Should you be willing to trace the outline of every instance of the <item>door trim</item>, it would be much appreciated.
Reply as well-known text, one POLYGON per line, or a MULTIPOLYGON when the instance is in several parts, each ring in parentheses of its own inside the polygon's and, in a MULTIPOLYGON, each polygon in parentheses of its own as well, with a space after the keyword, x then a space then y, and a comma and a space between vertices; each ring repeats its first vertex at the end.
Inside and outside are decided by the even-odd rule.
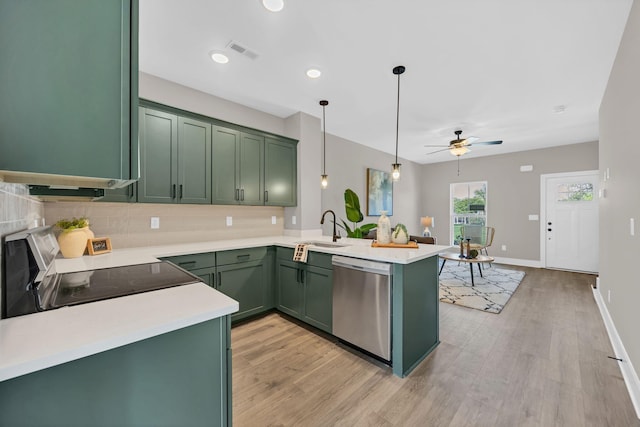
POLYGON ((586 175, 594 175, 599 176, 599 170, 586 170, 584 171, 579 171, 558 173, 542 174, 540 176, 540 227, 539 229, 540 233, 539 237, 540 245, 540 264, 542 268, 547 268, 546 257, 546 234, 545 225, 547 222, 546 214, 547 216, 546 202, 547 190, 547 179, 550 179, 566 177, 576 177, 586 175))

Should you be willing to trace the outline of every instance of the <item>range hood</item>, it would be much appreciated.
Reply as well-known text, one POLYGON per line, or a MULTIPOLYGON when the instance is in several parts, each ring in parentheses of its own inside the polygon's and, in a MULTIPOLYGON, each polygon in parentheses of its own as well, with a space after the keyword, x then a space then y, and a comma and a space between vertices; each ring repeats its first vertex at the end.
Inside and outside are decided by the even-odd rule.
POLYGON ((105 189, 57 186, 47 186, 29 185, 29 191, 30 195, 35 196, 44 201, 95 201, 101 199, 105 194, 105 189))
POLYGON ((28 172, 0 170, 0 180, 5 182, 25 184, 41 186, 49 186, 53 188, 60 186, 67 189, 74 188, 109 189, 121 188, 136 181, 136 180, 113 179, 89 177, 62 175, 28 172))

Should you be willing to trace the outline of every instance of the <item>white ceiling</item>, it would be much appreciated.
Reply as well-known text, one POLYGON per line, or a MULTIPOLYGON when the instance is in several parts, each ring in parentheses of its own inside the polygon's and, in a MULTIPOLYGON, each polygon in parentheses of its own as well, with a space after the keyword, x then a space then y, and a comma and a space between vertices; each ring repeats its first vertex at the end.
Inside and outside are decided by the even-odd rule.
POLYGON ((317 102, 326 98, 326 132, 390 153, 395 151, 397 78, 391 71, 398 64, 408 68, 401 78, 399 156, 422 164, 456 159, 447 152, 426 155, 435 149, 423 146, 449 143, 456 128, 463 128, 463 136, 476 136, 483 140, 504 140, 502 146, 473 146, 467 157, 489 155, 598 140, 598 109, 633 0, 286 0, 283 12, 268 12, 258 0, 140 0, 140 70, 283 118, 301 111, 321 118, 322 109, 317 102), (260 55, 254 61, 226 47, 232 39, 260 55), (214 63, 207 54, 213 49, 226 50, 231 61, 224 65, 214 63), (319 79, 311 80, 304 73, 310 67, 318 67, 323 73, 319 79), (565 113, 555 114, 554 107, 566 105, 565 113))

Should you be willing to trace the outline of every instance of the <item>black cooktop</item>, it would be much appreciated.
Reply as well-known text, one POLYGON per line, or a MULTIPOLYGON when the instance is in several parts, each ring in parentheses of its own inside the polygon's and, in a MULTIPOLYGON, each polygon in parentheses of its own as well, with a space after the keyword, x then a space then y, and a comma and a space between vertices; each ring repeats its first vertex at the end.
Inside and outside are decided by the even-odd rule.
POLYGON ((46 309, 50 309, 101 300, 182 285, 198 282, 200 279, 168 262, 155 262, 157 263, 135 265, 69 273, 58 274, 58 281, 46 309))

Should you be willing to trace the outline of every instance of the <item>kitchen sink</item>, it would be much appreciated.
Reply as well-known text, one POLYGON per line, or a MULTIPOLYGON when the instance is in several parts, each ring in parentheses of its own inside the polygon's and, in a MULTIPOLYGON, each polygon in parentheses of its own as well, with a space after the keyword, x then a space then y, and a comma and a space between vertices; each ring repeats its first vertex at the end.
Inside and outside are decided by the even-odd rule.
POLYGON ((298 242, 298 244, 302 244, 320 247, 331 248, 335 248, 344 247, 348 246, 348 245, 335 242, 315 241, 306 241, 302 242, 298 242))

